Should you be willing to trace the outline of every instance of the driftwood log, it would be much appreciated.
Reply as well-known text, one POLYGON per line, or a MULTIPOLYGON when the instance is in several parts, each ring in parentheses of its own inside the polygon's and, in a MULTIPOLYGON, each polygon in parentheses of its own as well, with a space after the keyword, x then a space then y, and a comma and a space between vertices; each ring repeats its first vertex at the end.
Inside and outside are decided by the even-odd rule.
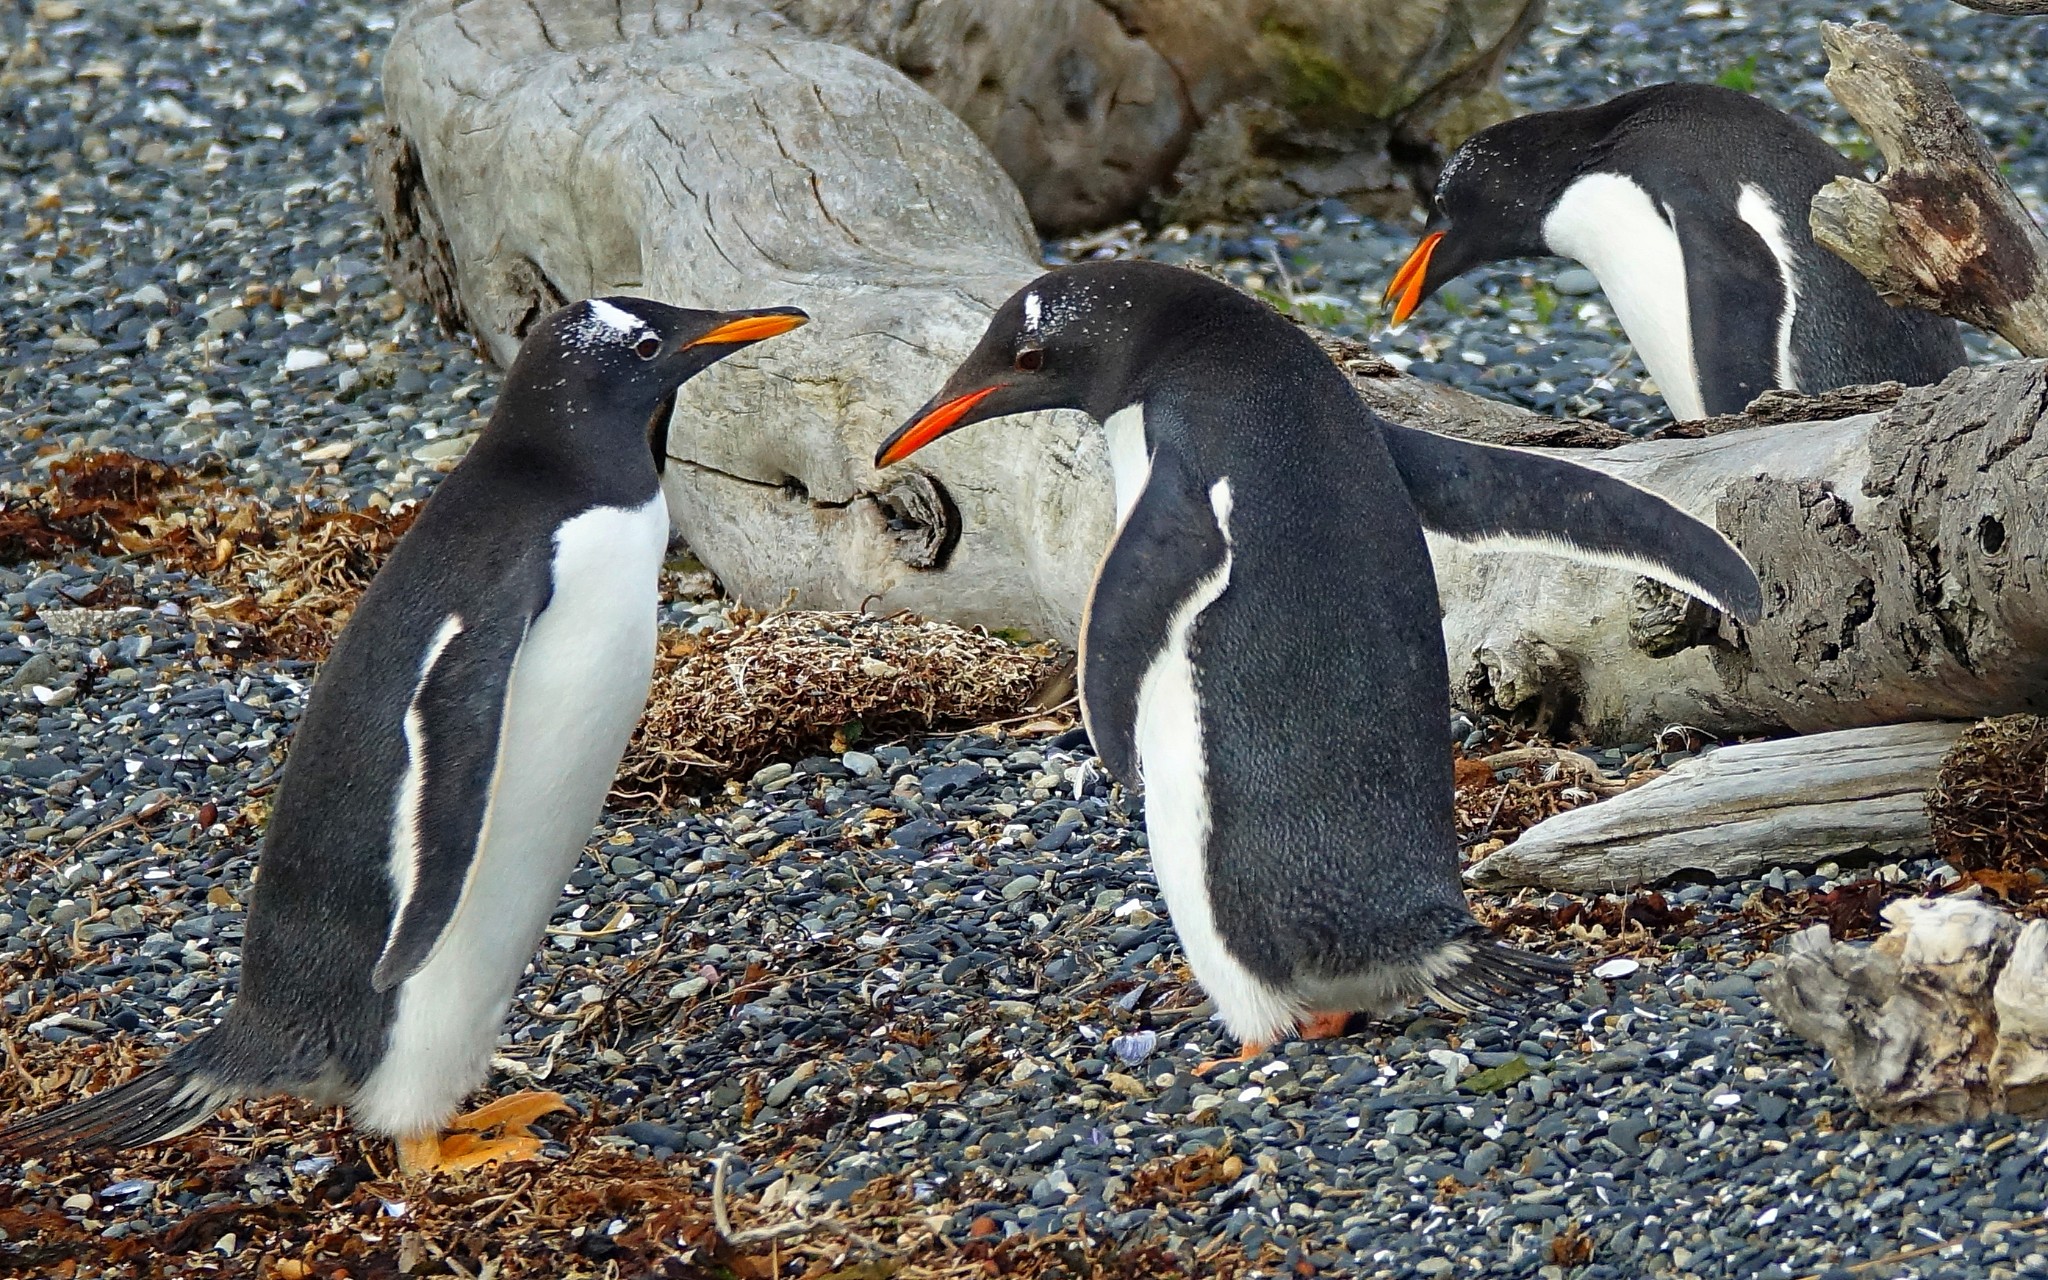
MULTIPOLYGON (((376 168, 404 279, 507 360, 530 320, 564 299, 617 290, 715 308, 801 302, 817 319, 803 331, 735 357, 686 387, 669 432, 668 490, 676 525, 733 596, 760 606, 896 609, 1071 641, 1112 514, 1102 435, 1075 414, 1048 415, 935 443, 913 469, 871 470, 873 446, 940 383, 978 337, 990 309, 1039 270, 1036 239, 1014 186, 959 120, 895 70, 795 26, 753 0, 649 0, 599 12, 569 0, 423 0, 403 14, 384 64, 388 120, 376 168)), ((1739 635, 1703 606, 1610 569, 1436 545, 1448 652, 1462 700, 1626 740, 1679 721, 1720 733, 1787 727, 1807 731, 2037 709, 2048 696, 2048 597, 2040 548, 2048 435, 2034 430, 2048 402, 2048 376, 2033 362, 1960 373, 1874 414, 1572 451, 1575 457, 1663 493, 1726 530, 1759 566, 1768 604, 1763 621, 1739 635)), ((1498 442, 1599 445, 1619 438, 1603 426, 1556 422, 1401 376, 1338 345, 1366 401, 1403 421, 1498 442)))
POLYGON ((2031 1117, 2048 1114, 2048 920, 2026 923, 1965 893, 1939 899, 1904 899, 1883 908, 1889 931, 1873 943, 1831 943, 1825 924, 1795 934, 1779 967, 1758 984, 1769 1006, 1790 1031, 1821 1046, 1859 1104, 1878 1122, 1950 1124, 2004 1111, 2031 1117))
POLYGON ((1925 795, 1963 725, 1935 723, 1877 727, 1730 746, 1678 764, 1669 772, 1613 798, 1550 817, 1468 870, 1469 881, 1487 887, 1541 886, 1587 892, 1616 891, 1651 884, 1685 872, 1732 878, 1770 867, 1809 866, 1844 857, 1925 853, 1932 845, 1925 795))
POLYGON ((666 483, 675 525, 733 595, 754 604, 858 609, 863 601, 1072 640, 1091 568, 1112 526, 1100 437, 1073 414, 1045 417, 973 442, 935 445, 929 471, 872 472, 873 444, 929 393, 978 337, 992 308, 1038 270, 1038 241, 1015 187, 962 122, 894 69, 801 29, 753 0, 667 0, 598 7, 575 0, 426 0, 404 11, 385 59, 384 90, 393 139, 418 184, 383 201, 427 210, 412 222, 442 229, 446 248, 415 256, 445 259, 460 319, 506 364, 528 324, 564 299, 622 291, 711 308, 803 304, 815 320, 788 340, 741 353, 684 387, 671 425, 666 483))
POLYGON ((1245 215, 1330 195, 1405 213, 1418 198, 1411 175, 1390 159, 1390 142, 1405 151, 1452 148, 1467 134, 1510 113, 1496 86, 1500 67, 1539 15, 1540 0, 921 0, 764 0, 811 35, 853 47, 899 69, 968 123, 1018 185, 1040 229, 1057 234, 1096 227, 1133 215, 1156 190, 1179 181, 1171 202, 1182 220, 1245 215))
POLYGON ((1887 297, 1998 332, 2025 355, 2048 356, 2048 240, 1999 172, 1997 162, 1935 68, 1913 54, 1895 33, 1880 23, 1822 24, 1822 41, 1831 65, 1825 81, 1836 98, 1865 127, 1884 158, 1887 173, 1876 183, 1839 177, 1815 194, 1809 220, 1816 241, 1850 262, 1887 297))

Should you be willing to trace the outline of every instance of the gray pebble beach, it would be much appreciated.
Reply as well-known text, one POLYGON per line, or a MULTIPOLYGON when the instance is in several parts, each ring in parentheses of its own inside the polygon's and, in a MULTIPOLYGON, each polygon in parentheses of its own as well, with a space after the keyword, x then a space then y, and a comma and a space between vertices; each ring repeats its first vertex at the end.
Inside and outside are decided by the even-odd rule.
MULTIPOLYGON (((1189 983, 1146 860, 1140 797, 1112 785, 1081 749, 969 733, 772 764, 733 792, 669 814, 608 814, 509 1021, 493 1086, 546 1081, 596 1121, 583 1138, 708 1183, 707 1158, 733 1148, 732 1195, 755 1205, 828 1211, 880 1177, 902 1177, 958 1237, 1091 1229, 1192 1255, 1226 1246, 1274 1277, 2048 1277, 2048 1124, 2001 1120, 1933 1129, 1872 1127, 1812 1047, 1787 1035, 1758 1001, 1776 903, 1873 879, 1908 888, 1952 873, 1934 863, 1832 867, 1662 890, 1682 924, 1653 936, 1522 932, 1521 941, 1583 961, 1579 986, 1514 1017, 1454 1018, 1431 1009, 1196 1078, 1196 1063, 1235 1050, 1189 983), (1145 1194, 1139 1169, 1207 1149, 1238 1162, 1184 1196, 1145 1194)), ((45 0, 2 16, 0 161, 14 196, 0 205, 0 483, 17 493, 70 453, 116 448, 223 478, 279 506, 371 508, 426 496, 490 412, 499 372, 391 290, 365 188, 362 127, 380 113, 377 75, 393 9, 338 0, 142 0, 124 5, 45 0)), ((0 1010, 12 1035, 165 1047, 212 1023, 232 990, 260 817, 315 669, 292 659, 232 661, 191 612, 217 589, 145 557, 78 555, 0 566, 0 908, 0 1010), (94 1011, 24 1019, 54 998, 98 990, 94 1011)), ((1049 261, 1120 252, 1210 262, 1419 373, 1541 410, 1649 431, 1664 419, 1596 286, 1556 261, 1473 272, 1397 334, 1383 330, 1375 303, 1417 230, 1363 219, 1333 203, 1260 225, 1104 235, 1048 246, 1049 261)), ((1511 66, 1507 90, 1525 108, 1583 104, 1658 79, 1713 79, 1753 58, 1755 91, 1846 143, 1855 129, 1822 88, 1818 25, 1837 5, 1559 1, 1511 66)), ((1932 51, 2033 207, 2048 193, 2048 19, 2007 19, 1917 0, 1871 11, 1932 51)), ((328 1179, 344 1153, 286 1142, 251 1158, 236 1192, 184 1190, 102 1159, 97 1184, 54 1209, 109 1240, 156 1233, 229 1195, 272 1197, 328 1179)), ((21 1166, 0 1163, 0 1205, 42 1203, 21 1166)), ((677 601, 667 622, 715 626, 716 605, 677 601)), ((1554 913, 1574 899, 1540 894, 1494 905, 1554 913)), ((1974 358, 2008 358, 2003 345, 1972 335, 1974 358)))

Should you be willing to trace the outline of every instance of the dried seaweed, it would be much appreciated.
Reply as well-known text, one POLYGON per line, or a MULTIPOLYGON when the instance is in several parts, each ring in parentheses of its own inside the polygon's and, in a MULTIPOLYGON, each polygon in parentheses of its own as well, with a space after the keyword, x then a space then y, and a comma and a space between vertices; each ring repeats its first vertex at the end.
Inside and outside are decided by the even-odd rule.
POLYGON ((232 626, 241 633, 222 646, 237 657, 281 656, 316 660, 324 656, 352 615, 357 600, 413 521, 417 508, 408 507, 395 512, 287 509, 251 504, 227 509, 204 507, 181 514, 190 517, 166 534, 161 546, 174 550, 229 596, 224 600, 194 605, 193 616, 232 626))
POLYGON ((772 759, 851 741, 850 732, 871 738, 1002 719, 1022 710, 1061 663, 1051 645, 1019 646, 981 632, 902 614, 889 616, 803 611, 764 615, 735 611, 735 627, 700 638, 674 636, 665 644, 646 713, 629 748, 614 796, 629 802, 667 806, 724 778, 743 775, 772 759))
POLYGON ((347 621, 355 602, 413 519, 413 507, 394 512, 321 509, 298 505, 278 506, 228 488, 212 473, 189 475, 163 463, 120 452, 99 452, 63 459, 50 466, 52 481, 0 506, 0 563, 53 559, 73 552, 141 556, 197 574, 225 592, 226 599, 194 604, 194 617, 223 631, 215 648, 225 657, 321 658, 347 621))
POLYGON ((1928 800, 1935 850, 1959 871, 2027 874, 2048 870, 2048 719, 2029 714, 1980 721, 1962 734, 1945 757, 1928 800))
POLYGON ((118 532, 155 509, 157 496, 185 485, 187 477, 168 465, 123 452, 104 451, 64 459, 50 465, 51 483, 30 488, 21 498, 0 501, 0 564, 53 559, 73 552, 118 550, 118 532))

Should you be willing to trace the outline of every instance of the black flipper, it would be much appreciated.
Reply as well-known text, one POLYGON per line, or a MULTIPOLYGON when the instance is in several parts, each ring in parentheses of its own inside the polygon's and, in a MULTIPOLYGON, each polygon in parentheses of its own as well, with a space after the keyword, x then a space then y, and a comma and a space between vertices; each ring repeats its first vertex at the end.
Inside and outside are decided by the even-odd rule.
POLYGON ((1146 485, 1104 557, 1090 594, 1090 606, 1083 620, 1080 669, 1081 702, 1089 737, 1105 767, 1127 784, 1139 780, 1135 720, 1140 684, 1167 638, 1173 615, 1198 581, 1223 563, 1227 549, 1209 507, 1207 494, 1166 454, 1156 457, 1146 485), (1112 610, 1093 607, 1106 599, 1116 601, 1112 610))
POLYGON ((403 982, 426 963, 461 903, 480 845, 498 757, 499 739, 512 667, 544 599, 525 611, 510 603, 493 617, 469 618, 451 614, 436 638, 406 718, 408 754, 422 765, 414 811, 412 881, 371 978, 375 989, 385 991, 403 982))
POLYGON ((1629 570, 1669 584, 1750 623, 1760 615, 1763 597, 1754 572, 1736 547, 1716 530, 1648 490, 1595 470, 1539 453, 1460 440, 1382 421, 1382 434, 1424 529, 1461 541, 1545 552, 1629 570))
POLYGON ((1691 346, 1705 414, 1739 414, 1761 393, 1787 384, 1780 366, 1780 322, 1786 299, 1785 281, 1771 247, 1756 229, 1732 212, 1713 217, 1680 215, 1673 224, 1684 250, 1691 346))
POLYGON ((243 1095, 239 1091, 218 1086, 203 1074, 181 1065, 182 1059, 178 1055, 115 1088, 57 1108, 0 1130, 0 1151, 29 1151, 131 1148, 177 1136, 206 1121, 221 1107, 243 1095))

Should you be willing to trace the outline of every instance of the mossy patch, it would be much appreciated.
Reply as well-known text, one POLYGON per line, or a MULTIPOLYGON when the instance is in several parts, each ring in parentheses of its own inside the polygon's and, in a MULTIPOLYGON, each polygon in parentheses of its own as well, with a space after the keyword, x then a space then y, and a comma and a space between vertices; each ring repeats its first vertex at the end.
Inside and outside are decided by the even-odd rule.
POLYGON ((1379 119, 1390 115, 1395 105, 1389 101, 1388 86, 1368 83, 1318 45, 1310 33, 1271 17, 1261 27, 1260 38, 1265 60, 1275 70, 1281 104, 1308 123, 1329 124, 1360 117, 1379 119))

